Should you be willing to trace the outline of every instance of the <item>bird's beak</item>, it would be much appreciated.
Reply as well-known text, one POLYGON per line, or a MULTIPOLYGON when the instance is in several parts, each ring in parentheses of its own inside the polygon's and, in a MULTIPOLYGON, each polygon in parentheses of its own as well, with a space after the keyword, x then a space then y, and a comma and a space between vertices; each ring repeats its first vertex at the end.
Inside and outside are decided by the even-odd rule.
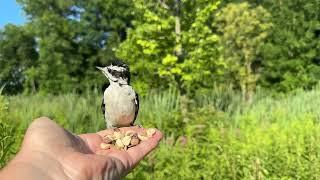
POLYGON ((103 71, 103 68, 101 67, 96 66, 96 68, 102 71, 103 71))
POLYGON ((104 75, 109 79, 108 71, 105 71, 105 68, 96 66, 97 69, 101 70, 104 75))

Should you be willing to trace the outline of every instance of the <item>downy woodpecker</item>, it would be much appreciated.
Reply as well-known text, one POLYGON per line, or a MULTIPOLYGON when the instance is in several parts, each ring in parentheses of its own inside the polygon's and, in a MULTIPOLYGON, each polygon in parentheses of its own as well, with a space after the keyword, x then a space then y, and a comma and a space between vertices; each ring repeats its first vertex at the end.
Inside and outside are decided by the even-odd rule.
POLYGON ((139 108, 139 98, 137 93, 133 89, 130 85, 130 70, 128 65, 118 60, 116 60, 109 65, 105 67, 96 67, 106 76, 109 81, 109 86, 105 89, 104 94, 102 101, 101 108, 104 115, 105 120, 107 128, 111 128, 128 126, 132 126, 137 117, 139 108))

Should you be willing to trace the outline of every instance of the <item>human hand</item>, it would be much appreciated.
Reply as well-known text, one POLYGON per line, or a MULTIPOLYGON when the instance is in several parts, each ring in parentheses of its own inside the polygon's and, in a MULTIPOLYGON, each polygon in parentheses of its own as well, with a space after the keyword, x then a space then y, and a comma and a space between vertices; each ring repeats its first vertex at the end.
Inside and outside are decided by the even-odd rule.
MULTIPOLYGON (((77 136, 64 129, 48 118, 39 118, 31 124, 27 131, 20 151, 17 155, 0 174, 0 179, 75 179, 79 180, 86 179, 120 179, 127 174, 151 151, 155 148, 163 136, 160 131, 156 131, 154 136, 136 146, 131 148, 126 151, 113 149, 103 150, 100 149, 100 144, 102 141, 102 137, 108 134, 112 134, 114 130, 106 130, 96 133, 84 134, 77 136)), ((127 131, 129 130, 139 132, 143 131, 143 128, 135 127, 120 128, 121 131, 127 131)))

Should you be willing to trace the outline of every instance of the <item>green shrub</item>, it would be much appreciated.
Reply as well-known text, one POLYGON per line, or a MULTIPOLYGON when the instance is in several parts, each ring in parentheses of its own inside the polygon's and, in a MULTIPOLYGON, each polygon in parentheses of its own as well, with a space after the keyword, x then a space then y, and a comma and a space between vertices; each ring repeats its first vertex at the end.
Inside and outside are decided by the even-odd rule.
POLYGON ((289 126, 281 126, 274 124, 268 127, 257 127, 238 129, 208 128, 205 134, 191 133, 186 135, 187 143, 183 144, 178 141, 173 142, 166 139, 157 150, 145 159, 126 179, 264 179, 317 179, 320 175, 320 144, 318 143, 320 136, 320 126, 309 120, 292 122, 289 126))
POLYGON ((14 129, 11 127, 2 122, 0 122, 0 168, 2 168, 11 158, 16 152, 14 147, 15 139, 14 129))
POLYGON ((7 124, 6 119, 8 115, 8 104, 4 96, 1 95, 1 91, 2 91, 0 88, 0 168, 2 168, 10 159, 15 152, 14 144, 15 142, 15 132, 13 128, 7 124))

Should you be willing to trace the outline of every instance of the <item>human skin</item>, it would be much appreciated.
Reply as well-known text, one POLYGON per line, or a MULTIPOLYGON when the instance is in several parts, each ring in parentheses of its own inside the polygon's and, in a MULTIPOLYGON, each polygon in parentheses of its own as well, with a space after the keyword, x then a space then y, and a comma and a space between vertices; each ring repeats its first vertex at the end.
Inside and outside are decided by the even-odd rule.
MULTIPOLYGON (((57 179, 60 180, 66 179, 85 180, 120 179, 126 175, 150 152, 157 146, 162 137, 161 132, 157 130, 154 136, 145 141, 141 141, 137 146, 128 149, 127 151, 114 149, 101 150, 100 145, 103 136, 113 133, 113 130, 105 130, 95 133, 75 135, 60 126, 48 118, 43 117, 33 121, 26 133, 20 151, 8 164, 0 173, 0 180, 30 179, 35 180, 57 179)), ((144 130, 143 128, 135 127, 120 128, 120 131, 133 131, 140 132, 144 130)))

